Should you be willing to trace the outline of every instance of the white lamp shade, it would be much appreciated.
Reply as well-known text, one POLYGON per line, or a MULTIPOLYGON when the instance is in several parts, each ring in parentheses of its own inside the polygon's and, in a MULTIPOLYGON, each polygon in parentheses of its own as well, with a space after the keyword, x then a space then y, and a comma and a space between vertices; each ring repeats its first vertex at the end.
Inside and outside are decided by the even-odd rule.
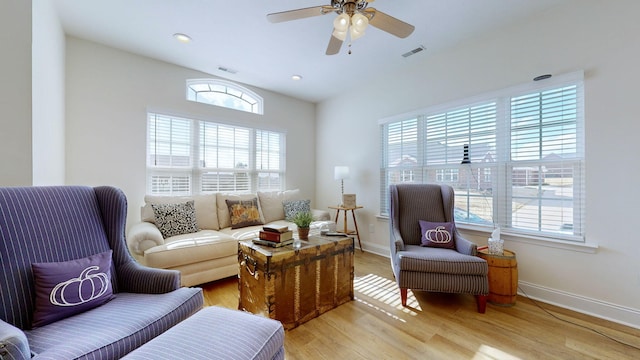
POLYGON ((347 31, 339 31, 336 29, 335 28, 332 34, 334 37, 342 41, 345 41, 347 35, 347 31))
POLYGON ((363 31, 358 31, 353 25, 350 29, 350 35, 351 41, 357 40, 357 39, 361 37, 366 33, 363 31))
POLYGON ((349 179, 349 170, 348 166, 335 166, 334 172, 334 176, 335 180, 338 180, 349 179))
POLYGON ((364 32, 367 27, 369 23, 369 19, 365 16, 359 13, 356 13, 351 17, 352 29, 356 28, 355 29, 359 32, 364 33, 364 32))
POLYGON ((348 15, 345 13, 343 13, 339 15, 334 19, 334 28, 336 31, 343 32, 347 33, 346 32, 349 26, 350 19, 348 15))

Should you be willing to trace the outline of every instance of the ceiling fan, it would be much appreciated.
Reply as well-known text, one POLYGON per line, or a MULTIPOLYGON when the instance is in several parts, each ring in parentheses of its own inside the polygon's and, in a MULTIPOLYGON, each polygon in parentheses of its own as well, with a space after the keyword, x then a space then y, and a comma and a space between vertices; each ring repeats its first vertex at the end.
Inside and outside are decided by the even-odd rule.
POLYGON ((369 3, 375 0, 332 0, 330 5, 318 6, 268 14, 267 18, 271 23, 276 23, 323 15, 331 13, 337 13, 338 15, 334 20, 334 29, 326 51, 326 55, 333 55, 338 53, 348 34, 352 42, 363 35, 368 24, 401 38, 405 38, 413 32, 416 27, 373 8, 368 7, 369 3))

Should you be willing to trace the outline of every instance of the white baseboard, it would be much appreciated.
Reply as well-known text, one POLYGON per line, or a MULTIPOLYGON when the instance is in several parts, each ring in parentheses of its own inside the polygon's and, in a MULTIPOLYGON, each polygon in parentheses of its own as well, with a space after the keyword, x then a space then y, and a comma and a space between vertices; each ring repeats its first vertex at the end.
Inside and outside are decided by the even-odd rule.
MULTIPOLYGON (((376 244, 363 243, 363 250, 377 255, 389 258, 390 254, 390 250, 389 246, 383 246, 376 244)), ((356 250, 360 250, 359 249, 357 242, 355 243, 356 249, 356 250)))
MULTIPOLYGON (((519 281, 519 287, 518 294, 528 297, 541 302, 546 303, 617 323, 635 328, 640 329, 640 310, 619 305, 551 288, 523 281, 519 281)), ((363 243, 363 250, 380 256, 389 257, 389 247, 380 245, 363 243)))
POLYGON ((522 281, 519 281, 519 287, 518 294, 546 303, 610 321, 618 323, 635 328, 640 329, 640 310, 622 306, 583 296, 522 281))

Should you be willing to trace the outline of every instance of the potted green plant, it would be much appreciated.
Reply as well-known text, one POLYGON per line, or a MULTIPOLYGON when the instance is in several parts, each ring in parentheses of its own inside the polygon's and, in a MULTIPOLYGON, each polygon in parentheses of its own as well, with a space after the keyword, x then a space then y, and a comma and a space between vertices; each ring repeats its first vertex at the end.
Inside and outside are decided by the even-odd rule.
POLYGON ((303 240, 308 239, 310 225, 313 221, 313 217, 311 212, 299 212, 293 217, 292 222, 297 226, 299 238, 303 240))

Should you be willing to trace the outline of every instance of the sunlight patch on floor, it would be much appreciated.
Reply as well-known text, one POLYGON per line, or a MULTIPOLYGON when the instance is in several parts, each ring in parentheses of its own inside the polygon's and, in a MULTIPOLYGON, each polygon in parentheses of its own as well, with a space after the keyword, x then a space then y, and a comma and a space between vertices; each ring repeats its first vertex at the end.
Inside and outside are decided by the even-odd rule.
MULTIPOLYGON (((395 281, 373 274, 369 274, 364 276, 354 278, 354 291, 378 301, 413 316, 417 315, 416 311, 422 311, 420 305, 411 291, 408 291, 407 302, 407 307, 402 307, 399 289, 395 281)), ((369 304, 366 300, 358 299, 358 301, 369 304)), ((373 304, 372 306, 383 311, 385 311, 374 305, 373 304)))
POLYGON ((406 323, 406 320, 403 319, 369 302, 360 298, 356 297, 355 296, 355 300, 361 303, 370 307, 371 308, 381 312, 390 317, 401 322, 406 323))
POLYGON ((481 345, 473 358, 475 360, 487 359, 512 360, 520 360, 521 358, 514 356, 503 351, 487 345, 481 345))

